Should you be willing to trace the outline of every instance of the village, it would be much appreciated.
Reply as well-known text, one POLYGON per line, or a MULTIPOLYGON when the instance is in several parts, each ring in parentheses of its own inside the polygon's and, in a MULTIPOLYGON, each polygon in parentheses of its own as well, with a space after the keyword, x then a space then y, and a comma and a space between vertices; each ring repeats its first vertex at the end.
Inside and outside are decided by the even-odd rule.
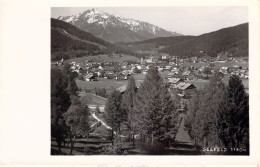
MULTIPOLYGON (((106 83, 112 83, 112 85, 109 89, 117 89, 122 92, 126 88, 127 80, 132 74, 137 81, 137 87, 141 84, 150 65, 153 65, 157 67, 164 81, 164 83, 168 85, 170 91, 179 91, 178 95, 183 98, 188 97, 197 89, 202 88, 204 84, 208 82, 210 77, 212 77, 215 73, 223 78, 224 82, 232 75, 236 75, 240 77, 244 83, 248 82, 249 77, 248 62, 248 58, 239 58, 231 57, 233 56, 226 52, 224 53, 220 53, 215 57, 204 57, 200 58, 196 57, 186 58, 181 58, 177 56, 171 56, 165 53, 160 53, 144 58, 140 58, 139 61, 130 61, 116 62, 100 61, 86 60, 83 62, 76 62, 74 61, 69 63, 72 72, 76 72, 78 75, 78 80, 77 85, 82 90, 94 89, 96 84, 97 88, 103 88, 108 89, 106 83), (113 83, 120 83, 119 85, 113 83), (102 81, 103 84, 99 85, 102 81)), ((55 63, 61 65, 65 62, 61 60, 60 62, 55 63)), ((245 86, 246 91, 248 91, 247 86, 245 86)))
POLYGON ((92 60, 85 60, 80 62, 72 61, 64 62, 63 58, 60 62, 55 62, 55 65, 61 66, 68 62, 71 71, 75 73, 78 76, 76 80, 77 86, 78 86, 82 102, 90 108, 94 110, 98 106, 102 112, 104 110, 106 101, 104 100, 115 89, 122 93, 126 90, 127 82, 130 76, 134 77, 136 81, 137 87, 139 87, 143 81, 150 65, 153 65, 157 67, 164 82, 172 96, 173 99, 178 98, 180 99, 180 111, 184 111, 189 101, 198 89, 202 89, 208 83, 210 78, 215 74, 219 75, 222 78, 223 82, 227 84, 228 80, 231 75, 236 75, 240 77, 245 86, 245 90, 248 94, 248 81, 249 77, 248 62, 248 58, 237 58, 226 52, 224 53, 220 53, 215 57, 201 57, 181 58, 177 56, 171 56, 165 53, 160 53, 152 54, 152 56, 146 58, 142 57, 140 59, 136 58, 135 61, 120 61, 92 60))
MULTIPOLYGON (((228 84, 229 77, 233 75, 239 76, 245 86, 245 90, 248 94, 248 81, 249 77, 248 62, 248 58, 240 58, 232 57, 229 53, 225 53, 220 53, 215 57, 200 57, 182 58, 163 53, 159 53, 146 57, 136 58, 132 60, 127 60, 123 61, 119 60, 115 61, 107 61, 101 58, 88 59, 88 57, 79 61, 75 60, 65 61, 63 60, 52 63, 56 66, 68 66, 70 71, 74 73, 76 77, 75 81, 79 90, 79 98, 82 104, 88 106, 91 112, 89 119, 91 129, 90 132, 90 136, 100 139, 95 139, 93 140, 99 144, 90 145, 88 149, 91 150, 88 154, 98 154, 98 150, 106 145, 107 140, 106 137, 109 136, 109 131, 111 128, 107 123, 104 117, 107 98, 113 90, 118 90, 122 95, 126 91, 129 77, 132 76, 135 80, 138 89, 144 80, 148 70, 151 65, 157 67, 159 73, 173 100, 177 101, 179 114, 180 112, 187 116, 187 107, 197 90, 203 89, 206 84, 208 84, 211 77, 216 74, 222 78, 223 83, 228 84)), ((121 137, 125 138, 128 134, 127 127, 122 126, 122 133, 121 137)), ((141 151, 127 150, 134 154, 139 154, 141 151)), ((184 140, 182 136, 176 138, 176 140, 184 140)), ((125 149, 131 147, 126 144, 125 149)), ((191 141, 188 136, 185 140, 191 141)), ((187 134, 184 129, 182 134, 187 134)), ((184 128, 183 124, 180 129, 184 128)), ((123 58, 119 56, 115 58, 123 58)), ((188 151, 186 147, 184 151, 188 151)))

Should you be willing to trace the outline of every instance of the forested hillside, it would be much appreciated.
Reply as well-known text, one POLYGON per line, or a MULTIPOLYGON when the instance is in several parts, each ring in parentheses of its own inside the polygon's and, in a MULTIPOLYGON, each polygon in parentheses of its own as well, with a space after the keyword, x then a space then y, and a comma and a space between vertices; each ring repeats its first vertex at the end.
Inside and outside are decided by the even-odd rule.
POLYGON ((90 55, 94 55, 106 53, 119 53, 132 54, 133 56, 133 52, 128 48, 124 48, 119 46, 116 46, 108 42, 96 37, 93 35, 82 30, 81 30, 74 26, 63 21, 62 21, 55 19, 51 19, 51 59, 54 60, 59 60, 62 58, 66 59, 70 58, 79 57, 90 55))
POLYGON ((151 49, 153 48, 151 46, 159 48, 159 52, 169 53, 170 55, 187 56, 201 56, 200 51, 203 51, 206 55, 215 57, 217 53, 222 52, 228 52, 234 54, 232 55, 237 57, 244 56, 248 56, 248 23, 244 23, 246 24, 242 24, 232 27, 226 28, 213 32, 205 34, 198 36, 189 36, 169 37, 165 37, 152 39, 138 42, 130 43, 126 43, 123 45, 134 48, 151 49), (141 47, 145 45, 147 47, 141 47))

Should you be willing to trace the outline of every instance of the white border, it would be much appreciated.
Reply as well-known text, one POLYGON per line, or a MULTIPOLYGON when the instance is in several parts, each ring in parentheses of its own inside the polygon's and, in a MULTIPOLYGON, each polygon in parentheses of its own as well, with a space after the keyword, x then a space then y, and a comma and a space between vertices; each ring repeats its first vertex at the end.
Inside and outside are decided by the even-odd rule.
POLYGON ((259 48, 260 44, 259 23, 259 1, 255 0, 245 0, 241 1, 235 0, 185 0, 180 1, 172 0, 102 0, 52 0, 47 1, 33 0, 0 0, 0 164, 38 164, 47 165, 54 164, 73 165, 90 164, 94 165, 99 164, 102 166, 109 165, 148 165, 188 165, 241 164, 254 165, 259 164, 260 160, 259 130, 260 124, 259 104, 260 100, 259 93, 259 73, 260 53, 259 48), (51 7, 88 7, 86 6, 97 7, 120 6, 249 6, 249 36, 250 42, 249 47, 250 79, 249 83, 250 101, 250 141, 251 147, 250 156, 50 156, 50 98, 49 96, 50 88, 50 15, 51 7))

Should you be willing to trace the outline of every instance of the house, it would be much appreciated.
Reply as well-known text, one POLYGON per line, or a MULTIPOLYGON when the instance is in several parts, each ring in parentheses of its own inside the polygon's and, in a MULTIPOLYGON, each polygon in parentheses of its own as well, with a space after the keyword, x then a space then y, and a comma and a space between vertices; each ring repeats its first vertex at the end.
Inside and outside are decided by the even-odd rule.
MULTIPOLYGON (((123 94, 126 90, 127 89, 127 85, 123 85, 123 86, 117 88, 116 90, 123 94)), ((140 84, 135 85, 137 86, 136 89, 137 90, 139 88, 140 84)))
POLYGON ((224 74, 228 74, 230 72, 231 73, 232 72, 234 68, 225 67, 221 67, 219 71, 220 72, 222 72, 224 74))
POLYGON ((161 55, 161 59, 164 60, 169 59, 169 54, 164 53, 161 55))
POLYGON ((139 65, 137 65, 136 68, 140 70, 143 69, 143 66, 139 65))
POLYGON ((174 78, 180 78, 180 75, 176 72, 171 76, 174 78))
POLYGON ((169 79, 170 87, 170 88, 174 88, 172 89, 177 88, 177 86, 179 83, 184 82, 184 80, 180 78, 167 78, 169 79))
POLYGON ((153 63, 153 57, 149 57, 151 58, 145 60, 147 64, 148 63, 153 63))
POLYGON ((179 89, 182 93, 182 95, 187 96, 188 96, 194 93, 196 89, 196 87, 191 83, 180 82, 177 86, 176 85, 177 89, 179 89))
POLYGON ((158 71, 163 71, 165 69, 162 67, 158 67, 158 71))
POLYGON ((221 70, 223 70, 227 71, 228 69, 228 67, 221 67, 221 70))
POLYGON ((198 78, 193 72, 189 71, 185 71, 185 73, 184 71, 182 75, 184 79, 193 80, 198 79, 198 78))
POLYGON ((190 59, 192 63, 198 63, 198 58, 197 57, 193 57, 190 59))
POLYGON ((128 63, 124 61, 124 62, 121 63, 121 66, 127 66, 128 64, 128 63))
POLYGON ((189 74, 190 74, 190 71, 185 71, 182 73, 182 77, 185 79, 187 79, 189 74))
POLYGON ((127 80, 129 78, 130 74, 124 74, 120 73, 116 75, 115 78, 117 80, 127 80))
POLYGON ((108 79, 112 79, 116 76, 115 75, 113 71, 105 71, 104 74, 104 78, 108 79))
POLYGON ((229 59, 227 58, 232 56, 233 55, 227 52, 221 52, 217 54, 217 60, 220 61, 225 61, 229 59))
POLYGON ((237 65, 233 65, 233 68, 238 69, 242 69, 242 66, 237 65))
POLYGON ((100 64, 98 68, 99 70, 103 70, 103 68, 100 64))
POLYGON ((122 71, 122 74, 127 75, 131 73, 129 70, 126 70, 122 71))
POLYGON ((90 73, 90 74, 85 75, 84 78, 86 81, 92 81, 96 80, 96 79, 95 75, 90 73))
POLYGON ((224 73, 220 72, 217 72, 216 75, 217 75, 221 78, 225 77, 224 76, 224 73))
POLYGON ((147 74, 147 70, 143 70, 142 73, 143 74, 147 74))

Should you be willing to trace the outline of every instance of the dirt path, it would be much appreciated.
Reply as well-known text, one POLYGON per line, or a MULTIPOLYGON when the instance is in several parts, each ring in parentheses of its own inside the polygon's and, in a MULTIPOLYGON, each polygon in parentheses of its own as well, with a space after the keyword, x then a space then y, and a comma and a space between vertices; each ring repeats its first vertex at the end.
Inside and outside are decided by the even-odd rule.
POLYGON ((187 131, 185 131, 184 126, 185 121, 184 118, 182 120, 176 136, 175 141, 175 142, 179 142, 186 143, 188 145, 194 145, 194 144, 187 131))
POLYGON ((182 119, 180 125, 180 126, 176 135, 176 137, 174 143, 172 147, 170 147, 170 154, 173 155, 195 155, 200 154, 195 148, 193 140, 190 137, 188 133, 185 129, 184 126, 185 121, 185 117, 186 116, 182 115, 182 119))
POLYGON ((93 118, 97 120, 99 122, 100 121, 102 125, 106 127, 107 129, 111 129, 111 127, 109 126, 95 115, 95 113, 93 113, 91 114, 93 118))

